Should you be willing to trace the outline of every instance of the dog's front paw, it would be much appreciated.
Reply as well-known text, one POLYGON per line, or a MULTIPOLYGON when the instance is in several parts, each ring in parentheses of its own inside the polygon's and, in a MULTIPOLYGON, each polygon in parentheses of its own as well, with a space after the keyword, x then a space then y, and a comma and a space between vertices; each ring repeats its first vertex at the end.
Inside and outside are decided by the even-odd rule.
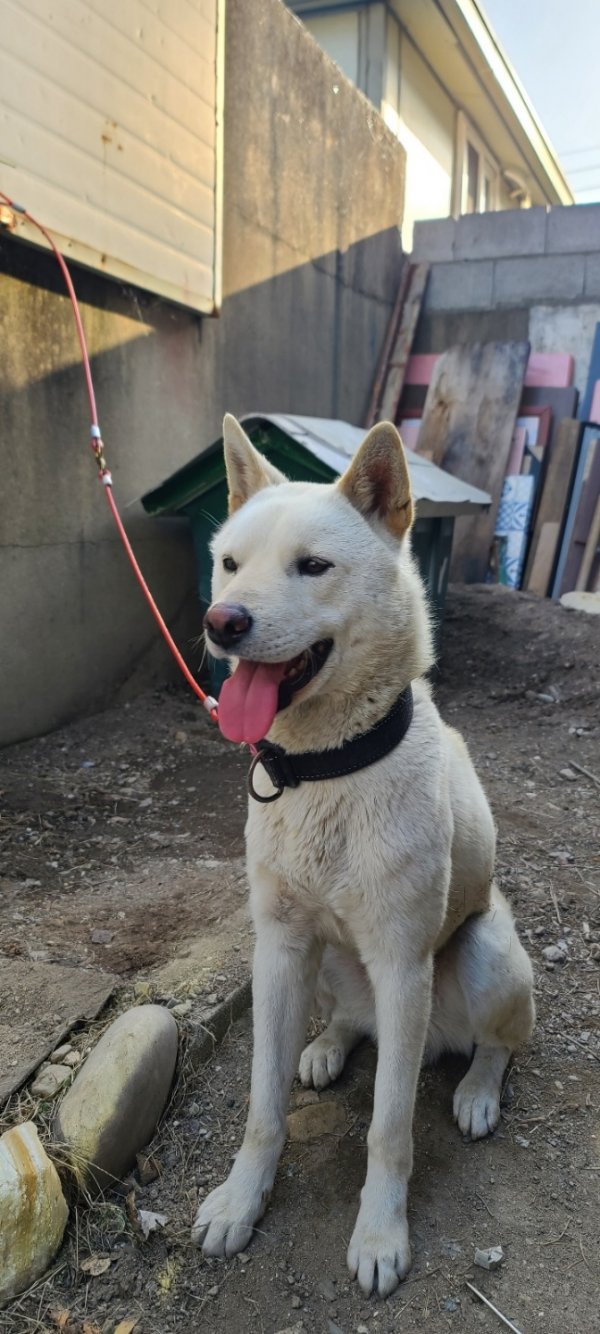
POLYGON ((500 1119, 500 1105, 499 1096, 495 1088, 491 1088, 484 1082, 474 1078, 470 1070, 458 1086, 454 1094, 453 1113, 462 1135, 468 1135, 473 1140, 482 1138, 492 1133, 496 1128, 500 1119))
POLYGON ((345 1053, 340 1046, 323 1034, 308 1045, 302 1053, 299 1065, 299 1076, 303 1087, 313 1087, 318 1090, 324 1089, 339 1076, 343 1068, 345 1060, 345 1053))
POLYGON ((249 1185, 233 1181, 231 1175, 221 1186, 212 1191, 200 1205, 192 1229, 192 1241, 200 1247, 207 1256, 229 1258, 246 1248, 253 1234, 253 1226, 264 1213, 269 1192, 252 1189, 249 1185))
POLYGON ((373 1292, 381 1297, 389 1296, 406 1276, 411 1266, 411 1255, 406 1217, 395 1216, 386 1221, 361 1207, 350 1243, 347 1256, 348 1268, 367 1297, 373 1292))

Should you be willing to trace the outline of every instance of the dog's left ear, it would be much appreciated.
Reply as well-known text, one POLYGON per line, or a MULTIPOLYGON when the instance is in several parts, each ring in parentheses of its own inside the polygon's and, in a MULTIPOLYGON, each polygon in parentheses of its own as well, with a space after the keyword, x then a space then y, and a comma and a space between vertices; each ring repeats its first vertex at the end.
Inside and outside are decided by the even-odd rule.
POLYGON ((413 522, 414 511, 408 467, 400 435, 392 423, 380 422, 371 429, 358 450, 350 466, 337 484, 340 491, 367 520, 378 519, 397 540, 401 540, 413 522))
POLYGON ((229 514, 234 513, 238 509, 259 490, 271 485, 283 483, 287 480, 268 460, 255 449, 239 422, 230 414, 226 414, 223 423, 223 434, 224 452, 229 492, 229 514))

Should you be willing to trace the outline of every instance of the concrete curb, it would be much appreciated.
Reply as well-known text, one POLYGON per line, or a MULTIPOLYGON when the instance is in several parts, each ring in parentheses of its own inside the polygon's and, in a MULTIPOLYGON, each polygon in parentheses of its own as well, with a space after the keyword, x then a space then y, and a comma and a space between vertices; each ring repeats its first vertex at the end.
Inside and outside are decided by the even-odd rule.
POLYGON ((222 1002, 208 1010, 202 1010, 187 1016, 184 1022, 187 1033, 186 1055, 191 1061, 192 1066, 195 1070, 209 1059, 233 1023, 238 1019, 252 1006, 252 991, 251 978, 247 977, 232 990, 222 1002))

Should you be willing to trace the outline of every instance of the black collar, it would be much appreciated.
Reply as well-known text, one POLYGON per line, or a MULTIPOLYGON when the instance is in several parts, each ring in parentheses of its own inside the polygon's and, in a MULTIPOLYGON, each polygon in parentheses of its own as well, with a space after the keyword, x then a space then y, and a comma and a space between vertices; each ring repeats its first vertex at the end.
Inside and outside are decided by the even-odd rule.
POLYGON ((413 715, 413 694, 410 684, 398 698, 387 715, 370 730, 347 741, 340 747, 328 750, 290 754, 276 744, 264 740, 260 740, 248 775, 248 788, 251 796, 262 803, 269 803, 279 798, 286 787, 295 788, 303 781, 316 781, 349 775, 382 759, 400 743, 408 731, 413 715), (253 784, 254 771, 259 761, 263 765, 275 789, 271 796, 260 796, 253 784))

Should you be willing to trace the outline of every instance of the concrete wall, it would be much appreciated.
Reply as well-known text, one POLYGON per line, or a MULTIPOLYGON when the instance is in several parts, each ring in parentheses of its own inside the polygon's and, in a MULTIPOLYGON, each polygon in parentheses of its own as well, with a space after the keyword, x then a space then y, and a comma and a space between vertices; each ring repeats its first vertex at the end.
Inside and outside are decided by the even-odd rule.
POLYGON ((569 352, 575 357, 575 381, 581 393, 585 388, 595 325, 600 319, 600 205, 580 205, 568 207, 536 208, 421 222, 415 226, 413 257, 432 261, 432 270, 415 346, 418 351, 441 351, 453 342, 484 338, 529 338, 534 352, 569 352))
MULTIPOLYGON (((224 302, 220 319, 204 319, 80 269, 74 273, 91 351, 102 428, 120 505, 124 508, 219 435, 223 411, 290 411, 363 421, 372 378, 399 279, 405 153, 370 105, 341 75, 279 0, 228 0, 226 46, 224 302)), ((87 411, 72 316, 53 260, 0 234, 0 614, 1 640, 0 743, 27 737, 106 701, 125 680, 147 680, 151 670, 163 678, 173 670, 118 545, 89 453, 87 411)), ((150 521, 136 504, 125 510, 130 534, 159 603, 191 658, 190 639, 200 631, 194 593, 195 576, 186 524, 150 521)))

